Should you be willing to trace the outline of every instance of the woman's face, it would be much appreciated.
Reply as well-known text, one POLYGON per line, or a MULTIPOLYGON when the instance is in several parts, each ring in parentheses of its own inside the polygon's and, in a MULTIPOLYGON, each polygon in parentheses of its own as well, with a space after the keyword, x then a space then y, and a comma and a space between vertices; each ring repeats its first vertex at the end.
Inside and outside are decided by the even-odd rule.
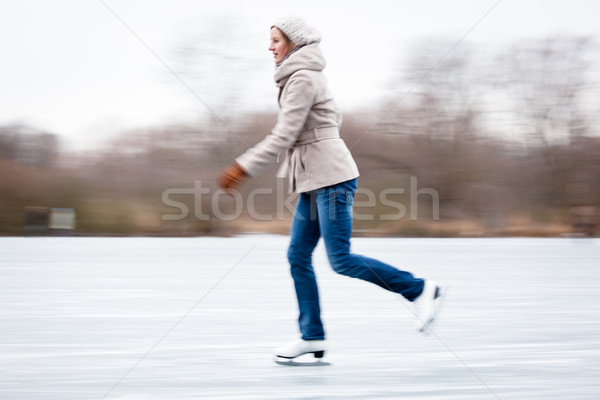
POLYGON ((271 38, 269 50, 273 52, 275 64, 281 62, 287 53, 293 49, 294 44, 286 39, 281 31, 277 27, 273 27, 270 32, 270 36, 271 38))

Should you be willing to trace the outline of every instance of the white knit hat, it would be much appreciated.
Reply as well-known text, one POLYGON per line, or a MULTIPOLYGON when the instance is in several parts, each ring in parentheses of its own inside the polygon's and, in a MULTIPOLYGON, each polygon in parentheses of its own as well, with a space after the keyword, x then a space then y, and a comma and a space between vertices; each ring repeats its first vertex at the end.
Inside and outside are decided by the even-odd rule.
POLYGON ((282 31, 295 45, 300 46, 315 43, 319 43, 321 40, 321 35, 317 30, 308 25, 303 18, 296 16, 286 16, 276 20, 271 28, 276 27, 282 31))

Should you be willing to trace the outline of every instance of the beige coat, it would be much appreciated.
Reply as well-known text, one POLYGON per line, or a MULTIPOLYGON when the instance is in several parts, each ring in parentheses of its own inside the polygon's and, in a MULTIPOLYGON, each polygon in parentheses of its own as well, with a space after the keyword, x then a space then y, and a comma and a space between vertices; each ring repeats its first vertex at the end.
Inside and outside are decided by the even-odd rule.
POLYGON ((341 114, 328 88, 326 79, 322 71, 325 66, 325 60, 317 43, 302 47, 289 56, 277 69, 274 76, 279 90, 279 101, 280 111, 277 122, 271 133, 256 145, 237 158, 236 162, 252 176, 256 176, 270 163, 277 160, 283 163, 277 176, 283 177, 287 175, 289 179, 289 191, 301 193, 332 185, 358 177, 358 169, 347 147, 339 135, 339 127, 341 123, 341 114))

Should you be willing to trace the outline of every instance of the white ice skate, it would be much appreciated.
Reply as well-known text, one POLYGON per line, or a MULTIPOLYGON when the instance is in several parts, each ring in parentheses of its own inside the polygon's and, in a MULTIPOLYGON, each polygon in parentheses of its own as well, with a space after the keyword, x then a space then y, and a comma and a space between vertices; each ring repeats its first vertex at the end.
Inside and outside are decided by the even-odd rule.
POLYGON ((415 327, 419 332, 427 333, 431 328, 439 313, 445 294, 443 288, 437 285, 434 281, 426 280, 423 291, 413 302, 418 320, 415 327))
POLYGON ((282 347, 275 349, 275 359, 276 363, 283 365, 330 365, 327 363, 322 361, 326 348, 325 340, 306 340, 301 339, 282 347), (316 360, 304 361, 297 361, 296 358, 306 354, 313 354, 315 359, 316 360))

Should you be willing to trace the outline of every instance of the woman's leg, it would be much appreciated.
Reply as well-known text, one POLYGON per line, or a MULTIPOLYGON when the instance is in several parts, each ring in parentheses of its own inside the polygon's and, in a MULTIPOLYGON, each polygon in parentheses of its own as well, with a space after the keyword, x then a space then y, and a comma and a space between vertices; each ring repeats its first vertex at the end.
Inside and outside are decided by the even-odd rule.
POLYGON ((399 270, 389 265, 374 259, 351 253, 350 248, 350 239, 352 231, 352 208, 354 196, 356 192, 356 178, 327 188, 317 190, 317 200, 319 227, 325 243, 328 257, 332 268, 340 274, 368 281, 378 285, 390 291, 400 294, 411 301, 418 297, 423 292, 424 280, 415 278, 411 273, 399 270))
POLYGON ((324 329, 321 321, 318 288, 312 264, 312 253, 317 244, 320 237, 319 223, 316 214, 317 210, 314 194, 301 193, 296 208, 291 229, 291 239, 287 257, 291 267, 291 274, 293 278, 299 307, 299 323, 300 331, 304 340, 323 340, 325 336, 324 329))

